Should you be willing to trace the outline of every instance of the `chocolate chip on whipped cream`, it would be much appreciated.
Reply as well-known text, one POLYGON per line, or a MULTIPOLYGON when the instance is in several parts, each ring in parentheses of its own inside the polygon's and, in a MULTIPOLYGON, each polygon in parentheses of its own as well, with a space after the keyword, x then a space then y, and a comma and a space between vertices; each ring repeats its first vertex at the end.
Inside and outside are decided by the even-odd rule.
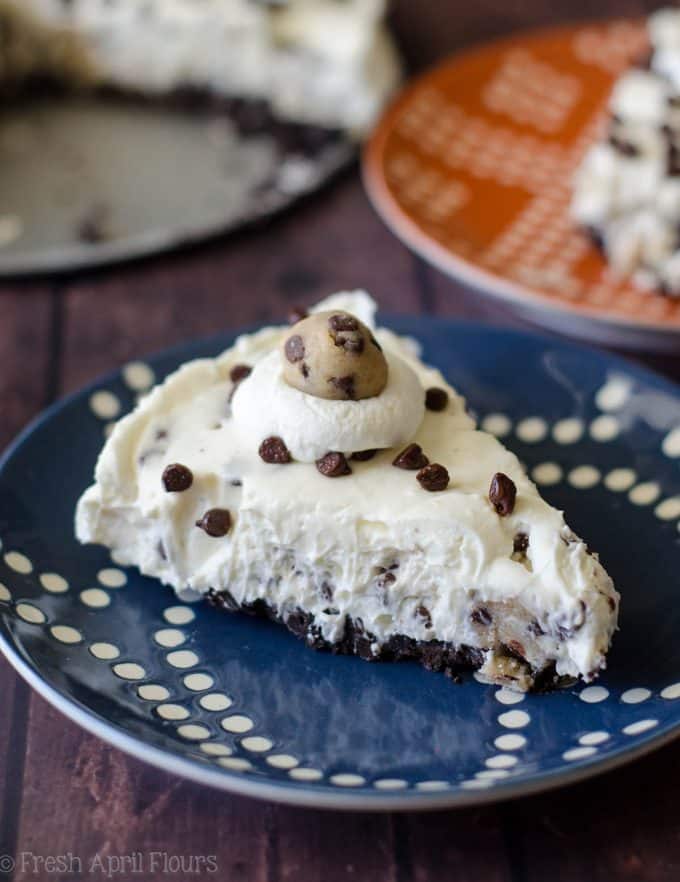
POLYGON ((351 474, 351 469, 343 453, 337 452, 329 452, 323 457, 316 461, 317 470, 326 477, 335 478, 351 474))
POLYGON ((429 461, 419 445, 415 443, 411 443, 403 450, 397 456, 392 463, 395 467, 407 470, 419 470, 428 465, 429 461))
POLYGON ((283 440, 278 437, 267 437, 261 444, 259 448, 259 455, 264 462, 272 464, 286 464, 291 462, 292 458, 283 440))
POLYGON ((489 500, 494 507, 497 513, 502 517, 510 515, 514 510, 517 492, 516 484, 506 475, 499 472, 494 475, 492 479, 489 491, 489 500))
POLYGON ((298 306, 293 306, 288 315, 288 321, 290 325, 294 325, 308 317, 308 311, 304 307, 298 306))
POLYGON ((356 451, 351 455, 351 459, 355 461, 362 462, 368 461, 374 458, 378 452, 377 449, 370 449, 362 451, 356 451))
POLYGON ((416 476, 417 480, 424 489, 430 492, 440 492, 445 490, 449 486, 450 477, 446 468, 440 464, 436 463, 431 463, 420 470, 416 476))
POLYGON ((445 389, 438 387, 431 387, 426 390, 425 401, 425 405, 428 410, 438 412, 442 411, 447 407, 449 396, 445 389))
POLYGON ((248 377, 252 371, 252 369, 249 365, 241 364, 237 364, 230 370, 230 378, 233 383, 238 384, 248 377))
POLYGON ((189 468, 179 463, 174 463, 167 466, 164 470, 162 476, 162 482, 166 491, 174 493, 187 491, 192 485, 193 481, 193 474, 189 468))
POLYGON ((209 536, 215 538, 220 538, 225 536, 229 533, 232 523, 231 513, 226 509, 218 508, 214 508, 205 512, 201 519, 196 522, 196 526, 200 528, 209 536))
POLYGON ((369 328, 353 315, 345 311, 314 313, 295 325, 294 332, 285 338, 282 349, 282 375, 288 385, 314 397, 332 400, 361 400, 379 396, 385 388, 388 378, 387 360, 369 328))

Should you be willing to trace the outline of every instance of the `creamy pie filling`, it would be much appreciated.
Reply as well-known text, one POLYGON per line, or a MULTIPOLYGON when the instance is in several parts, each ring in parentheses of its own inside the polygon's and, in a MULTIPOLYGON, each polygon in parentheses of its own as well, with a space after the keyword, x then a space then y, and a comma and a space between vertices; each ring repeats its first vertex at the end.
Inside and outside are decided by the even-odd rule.
POLYGON ((422 364, 413 341, 374 326, 374 304, 365 293, 334 295, 315 310, 346 310, 369 326, 390 367, 388 383, 379 396, 356 401, 322 400, 288 387, 285 408, 277 410, 264 386, 277 390, 283 368, 280 352, 290 328, 274 327, 241 337, 220 357, 188 362, 142 400, 133 412, 117 424, 97 463, 95 481, 78 503, 76 529, 79 540, 107 545, 121 563, 134 566, 181 592, 188 589, 229 607, 277 617, 313 645, 355 652, 367 658, 418 657, 431 667, 453 670, 461 665, 479 668, 482 677, 521 689, 530 688, 542 674, 592 679, 602 667, 617 619, 618 595, 597 557, 568 528, 561 513, 543 501, 516 458, 492 436, 477 430, 461 398, 436 369, 422 364), (446 484, 428 482, 422 476, 423 456, 447 474, 446 484), (339 473, 320 465, 328 447, 345 463, 339 473), (289 456, 274 444, 275 457, 260 442, 275 437, 289 456), (335 419, 336 444, 326 434, 335 419), (492 477, 504 477, 489 497, 492 477))

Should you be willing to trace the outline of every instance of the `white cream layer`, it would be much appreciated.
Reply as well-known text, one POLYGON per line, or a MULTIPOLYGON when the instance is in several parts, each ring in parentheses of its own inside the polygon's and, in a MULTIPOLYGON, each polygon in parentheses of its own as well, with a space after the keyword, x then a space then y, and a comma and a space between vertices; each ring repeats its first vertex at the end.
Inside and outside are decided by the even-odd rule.
MULTIPOLYGON (((230 368, 239 363, 259 364, 279 345, 287 328, 269 328, 238 339, 234 347, 215 359, 201 359, 185 365, 141 401, 135 411, 117 424, 96 465, 96 481, 78 503, 76 530, 80 541, 103 543, 115 551, 116 559, 181 590, 229 590, 238 603, 264 599, 283 614, 298 607, 312 613, 326 640, 341 639, 346 615, 360 619, 376 639, 375 650, 394 634, 480 646, 479 633, 470 616, 481 605, 499 603, 536 620, 546 634, 532 642, 528 660, 538 668, 554 657, 559 674, 591 676, 602 664, 616 620, 616 592, 603 568, 566 526, 562 514, 543 501, 514 456, 492 436, 476 430, 462 400, 435 369, 425 367, 413 354, 413 344, 381 328, 375 334, 387 353, 405 360, 419 379, 420 391, 433 384, 447 388, 451 398, 445 412, 427 412, 412 439, 451 473, 447 491, 431 494, 420 487, 413 473, 391 465, 397 449, 383 451, 369 462, 352 462, 353 475, 332 480, 321 475, 312 464, 269 465, 258 457, 256 438, 242 433, 230 412, 230 368), (517 504, 512 516, 500 518, 487 500, 490 479, 497 470, 508 474, 518 486, 517 504), (228 507, 235 521, 231 533, 223 539, 210 538, 194 523, 212 507, 228 507), (191 490, 167 494, 160 481, 163 468, 174 461, 189 466, 195 478, 191 490), (513 560, 513 540, 520 531, 530 536, 526 561, 513 560), (382 568, 396 576, 385 589, 382 568), (417 611, 424 605, 430 613, 430 626, 417 611), (558 636, 573 629, 568 640, 558 636)), ((350 295, 329 300, 320 307, 343 308, 370 319, 365 295, 350 295)))

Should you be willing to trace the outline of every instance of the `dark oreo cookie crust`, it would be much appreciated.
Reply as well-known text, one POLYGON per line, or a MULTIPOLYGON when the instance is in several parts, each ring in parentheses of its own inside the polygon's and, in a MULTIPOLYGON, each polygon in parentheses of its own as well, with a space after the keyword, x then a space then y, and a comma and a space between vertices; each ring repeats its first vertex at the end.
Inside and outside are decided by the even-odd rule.
MULTIPOLYGON (((381 647, 377 655, 372 652, 373 635, 366 631, 361 620, 347 617, 344 635, 339 641, 332 643, 323 638, 312 614, 299 609, 289 612, 285 618, 269 604, 260 599, 240 605, 228 591, 220 592, 210 589, 205 598, 211 605, 223 611, 246 614, 267 619, 283 625, 311 648, 336 654, 355 655, 368 662, 387 661, 417 661, 428 671, 444 673, 455 682, 459 682, 458 672, 478 670, 484 664, 484 651, 464 644, 458 645, 435 640, 429 641, 418 640, 404 635, 394 635, 381 647)), ((539 671, 531 670, 532 692, 550 691, 564 684, 564 678, 559 677, 552 664, 539 671)))

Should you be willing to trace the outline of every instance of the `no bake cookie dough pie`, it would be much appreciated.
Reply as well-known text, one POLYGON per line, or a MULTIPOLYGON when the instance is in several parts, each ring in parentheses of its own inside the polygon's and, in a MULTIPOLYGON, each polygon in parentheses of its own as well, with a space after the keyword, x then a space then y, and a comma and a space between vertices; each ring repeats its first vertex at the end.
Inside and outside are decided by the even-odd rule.
POLYGON ((189 362, 156 388, 112 432, 97 463, 95 481, 77 504, 76 531, 80 541, 106 544, 120 561, 181 591, 188 588, 227 610, 255 613, 280 621, 314 648, 357 654, 366 660, 410 658, 454 676, 460 667, 477 669, 479 678, 520 690, 550 685, 565 677, 592 680, 602 668, 617 620, 618 594, 597 557, 567 526, 561 513, 543 501, 516 458, 491 435, 477 430, 463 400, 436 369, 422 364, 413 341, 374 325, 374 302, 362 292, 332 296, 290 327, 270 327, 243 337, 219 357, 189 362))

